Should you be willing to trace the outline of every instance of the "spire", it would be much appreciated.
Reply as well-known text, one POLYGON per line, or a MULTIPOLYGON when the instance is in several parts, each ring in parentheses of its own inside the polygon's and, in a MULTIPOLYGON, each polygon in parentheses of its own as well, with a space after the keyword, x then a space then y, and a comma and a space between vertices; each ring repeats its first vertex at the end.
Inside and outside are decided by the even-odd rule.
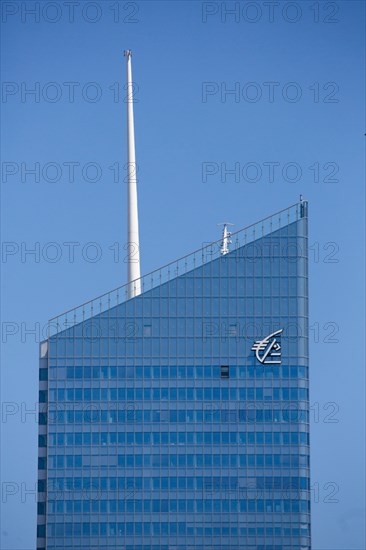
POLYGON ((127 187, 128 218, 127 237, 127 290, 129 299, 141 293, 140 272, 140 260, 139 239, 138 216, 137 191, 137 180, 136 175, 137 169, 135 155, 135 139, 134 134, 133 91, 131 60, 132 51, 127 49, 124 53, 127 63, 127 136, 128 148, 127 171, 128 182, 127 187))
POLYGON ((234 225, 234 224, 227 222, 223 222, 216 225, 223 225, 222 239, 221 243, 220 250, 221 255, 226 255, 229 251, 229 245, 232 242, 230 238, 231 234, 232 233, 228 231, 228 226, 230 225, 234 225))

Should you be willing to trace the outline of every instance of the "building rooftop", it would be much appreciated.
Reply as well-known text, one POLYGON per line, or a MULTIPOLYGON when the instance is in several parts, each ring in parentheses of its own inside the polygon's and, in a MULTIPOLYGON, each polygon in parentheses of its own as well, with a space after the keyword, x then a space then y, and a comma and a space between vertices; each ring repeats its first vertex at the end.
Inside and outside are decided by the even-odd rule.
MULTIPOLYGON (((49 320, 48 331, 48 338, 56 334, 87 320, 131 299, 129 295, 129 284, 125 284, 63 313, 49 320)), ((141 277, 140 282, 141 294, 169 281, 185 274, 221 256, 221 250, 222 238, 206 245, 199 249, 141 277)), ((231 234, 231 242, 229 254, 237 249, 307 216, 307 201, 300 201, 259 221, 231 234)))

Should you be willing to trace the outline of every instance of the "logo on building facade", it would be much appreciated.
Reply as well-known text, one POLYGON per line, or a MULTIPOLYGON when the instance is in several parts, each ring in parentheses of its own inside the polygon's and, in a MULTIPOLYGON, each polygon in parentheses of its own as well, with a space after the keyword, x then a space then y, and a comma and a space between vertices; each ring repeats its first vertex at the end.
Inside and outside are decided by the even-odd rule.
POLYGON ((264 338, 264 339, 255 341, 251 349, 256 352, 255 355, 259 362, 263 364, 281 364, 281 345, 277 339, 276 336, 280 335, 283 331, 283 329, 280 329, 264 338))

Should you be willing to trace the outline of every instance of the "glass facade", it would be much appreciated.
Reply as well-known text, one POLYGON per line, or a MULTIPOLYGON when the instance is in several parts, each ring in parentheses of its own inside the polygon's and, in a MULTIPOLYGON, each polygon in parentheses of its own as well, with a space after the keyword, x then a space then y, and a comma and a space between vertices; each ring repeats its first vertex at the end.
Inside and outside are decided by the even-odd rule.
POLYGON ((39 467, 37 548, 156 550, 191 549, 310 550, 310 532, 307 227, 307 202, 302 202, 232 236, 231 251, 223 256, 214 244, 143 279, 141 295, 125 301, 122 288, 50 322, 50 336, 40 347, 39 467))

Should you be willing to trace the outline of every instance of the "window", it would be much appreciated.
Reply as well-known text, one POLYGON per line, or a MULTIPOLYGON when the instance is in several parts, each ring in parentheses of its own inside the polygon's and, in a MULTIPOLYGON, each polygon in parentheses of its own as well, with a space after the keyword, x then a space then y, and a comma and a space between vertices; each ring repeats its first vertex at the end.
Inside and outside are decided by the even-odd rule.
POLYGON ((148 324, 145 324, 143 328, 143 336, 146 337, 151 337, 152 335, 152 325, 148 324))
POLYGON ((229 366, 221 366, 220 369, 220 377, 223 378, 229 378, 229 366))
POLYGON ((45 529, 45 525, 38 525, 37 528, 37 537, 40 538, 44 538, 46 536, 45 529))
POLYGON ((39 371, 39 380, 43 381, 48 380, 48 372, 47 368, 40 368, 39 371))
POLYGON ((38 469, 41 470, 46 469, 46 458, 42 457, 39 457, 38 460, 38 469))
POLYGON ((47 423, 47 413, 44 413, 40 412, 39 415, 39 424, 42 425, 46 425, 47 423))
POLYGON ((38 446, 41 447, 46 447, 47 445, 47 436, 45 435, 39 435, 38 438, 38 446))
POLYGON ((46 390, 43 390, 39 391, 39 401, 40 403, 44 403, 47 402, 47 392, 46 390))

